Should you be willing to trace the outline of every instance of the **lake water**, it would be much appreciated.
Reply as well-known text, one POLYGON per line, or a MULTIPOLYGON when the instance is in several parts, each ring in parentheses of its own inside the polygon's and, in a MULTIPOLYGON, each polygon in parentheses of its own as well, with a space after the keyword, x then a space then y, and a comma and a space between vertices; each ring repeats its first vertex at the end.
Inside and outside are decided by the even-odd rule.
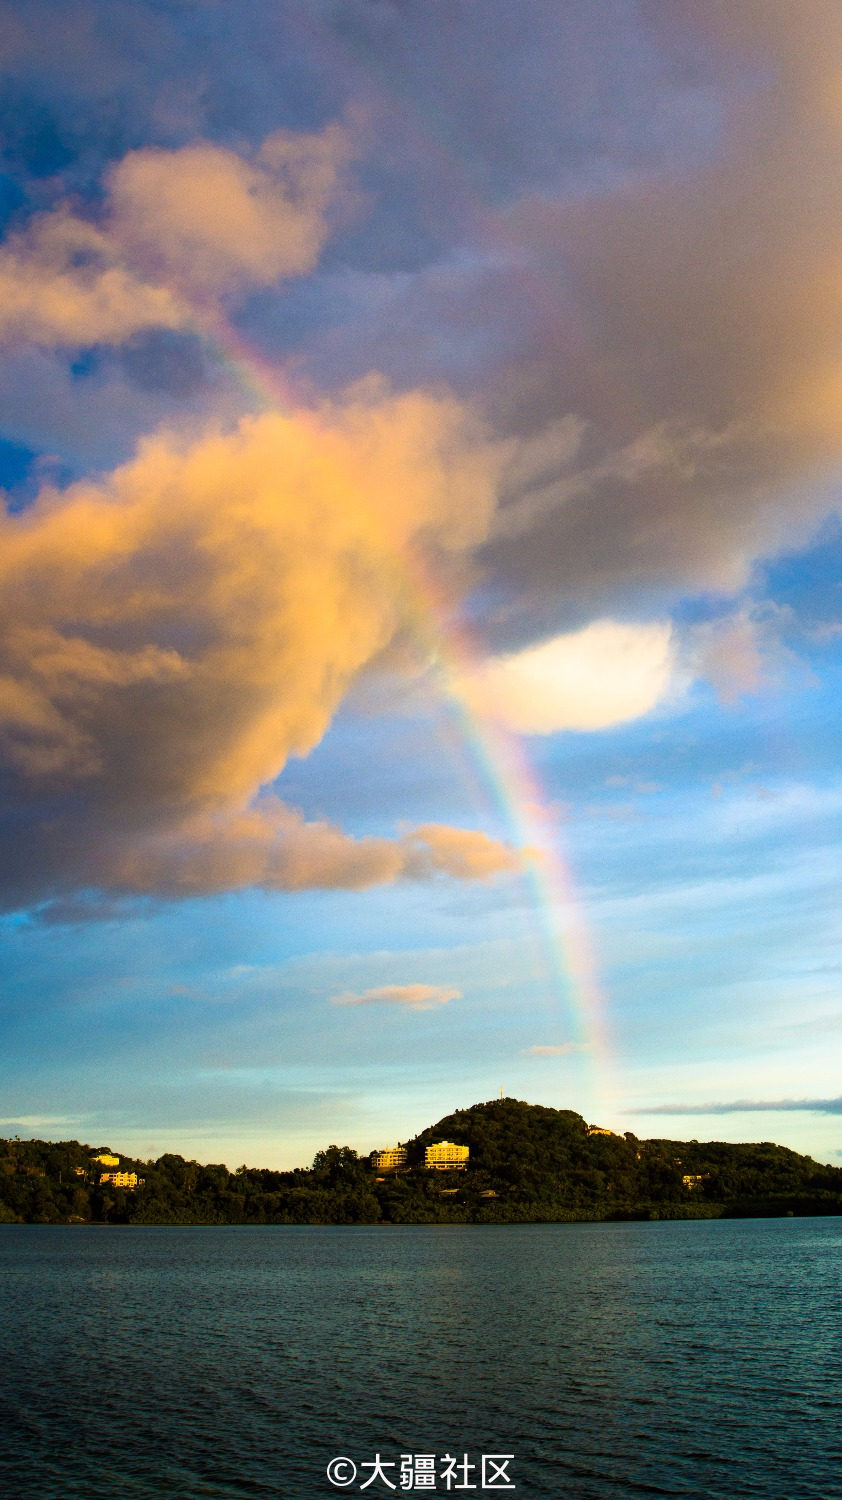
POLYGON ((840 1376, 842 1372, 842 1220, 790 1219, 682 1223, 370 1228, 144 1228, 0 1226, 0 1493, 4 1500, 138 1500, 349 1495, 397 1494, 550 1497, 554 1500, 629 1500, 640 1495, 731 1500, 829 1500, 842 1495, 840 1376), (338 1455, 358 1467, 351 1484, 331 1487, 325 1468, 338 1455))

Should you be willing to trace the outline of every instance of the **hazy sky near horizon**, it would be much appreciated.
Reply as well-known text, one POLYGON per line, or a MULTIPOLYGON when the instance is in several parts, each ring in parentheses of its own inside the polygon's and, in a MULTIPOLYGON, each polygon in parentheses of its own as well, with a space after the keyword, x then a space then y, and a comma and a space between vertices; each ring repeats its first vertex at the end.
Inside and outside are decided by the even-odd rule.
POLYGON ((832 1162, 842 1154, 839 897, 842 851, 839 697, 842 662, 842 8, 827 0, 249 0, 0 0, 0 795, 1 1131, 258 1165, 305 1165, 328 1140, 371 1150, 503 1089, 637 1135, 776 1140, 832 1162))

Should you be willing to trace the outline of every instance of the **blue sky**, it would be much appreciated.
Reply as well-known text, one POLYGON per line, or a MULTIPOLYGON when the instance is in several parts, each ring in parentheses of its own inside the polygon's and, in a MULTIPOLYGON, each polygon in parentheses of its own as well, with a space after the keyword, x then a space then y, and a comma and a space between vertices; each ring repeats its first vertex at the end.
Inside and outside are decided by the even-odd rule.
POLYGON ((587 4, 497 0, 259 0, 241 9, 210 0, 0 0, 0 482, 6 495, 0 567, 0 948, 3 1048, 0 1132, 84 1139, 148 1157, 166 1150, 236 1164, 303 1165, 330 1139, 366 1150, 412 1134, 445 1112, 505 1092, 645 1136, 777 1140, 831 1162, 840 1156, 839 977, 842 376, 840 17, 831 0, 812 0, 809 26, 782 0, 592 0, 587 4))

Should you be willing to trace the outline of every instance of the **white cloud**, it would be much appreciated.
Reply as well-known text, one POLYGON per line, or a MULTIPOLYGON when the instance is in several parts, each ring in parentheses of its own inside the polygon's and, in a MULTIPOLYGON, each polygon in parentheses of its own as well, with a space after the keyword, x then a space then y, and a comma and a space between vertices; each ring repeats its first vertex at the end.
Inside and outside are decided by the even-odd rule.
POLYGON ((639 718, 653 709, 669 692, 673 681, 673 643, 669 623, 625 624, 606 619, 517 652, 489 659, 474 671, 452 679, 452 691, 480 716, 525 734, 545 734, 561 730, 594 731, 639 718))
POLYGON ((0 1117, 0 1126, 21 1126, 28 1129, 72 1125, 77 1125, 87 1117, 80 1116, 43 1115, 34 1114, 14 1117, 0 1117))

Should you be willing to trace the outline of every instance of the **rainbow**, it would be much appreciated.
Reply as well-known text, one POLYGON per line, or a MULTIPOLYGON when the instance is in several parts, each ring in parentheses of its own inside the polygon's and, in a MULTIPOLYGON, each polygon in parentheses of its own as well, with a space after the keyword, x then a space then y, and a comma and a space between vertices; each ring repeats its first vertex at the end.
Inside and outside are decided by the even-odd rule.
POLYGON ((522 738, 477 713, 459 685, 472 677, 482 659, 464 624, 454 622, 428 579, 420 592, 426 616, 417 625, 428 639, 433 627, 438 637, 434 656, 442 685, 457 713, 461 734, 510 841, 522 853, 524 875, 531 889, 551 994, 548 1025, 564 1030, 563 1044, 572 1052, 581 1052, 586 1096, 581 1105, 591 1119, 603 1119, 614 1107, 616 1093, 606 1015, 606 1003, 584 905, 578 893, 571 862, 567 854, 559 814, 549 802, 522 738))
MULTIPOLYGON (((447 698, 454 707, 463 744, 511 843, 522 852, 524 876, 532 893, 532 906, 549 986, 548 1026, 562 1033, 563 1050, 580 1054, 580 1107, 590 1120, 602 1120, 615 1111, 617 1095, 604 995, 584 904, 578 892, 559 817, 548 801, 522 739, 475 713, 458 686, 480 666, 481 656, 464 623, 453 620, 453 610, 420 558, 413 554, 390 557, 391 584, 399 589, 415 641, 425 661, 434 665, 447 698)), ((217 349, 244 390, 266 410, 294 411, 298 419, 318 420, 297 397, 288 377, 255 349, 224 319, 209 310, 194 321, 197 333, 217 349)))

